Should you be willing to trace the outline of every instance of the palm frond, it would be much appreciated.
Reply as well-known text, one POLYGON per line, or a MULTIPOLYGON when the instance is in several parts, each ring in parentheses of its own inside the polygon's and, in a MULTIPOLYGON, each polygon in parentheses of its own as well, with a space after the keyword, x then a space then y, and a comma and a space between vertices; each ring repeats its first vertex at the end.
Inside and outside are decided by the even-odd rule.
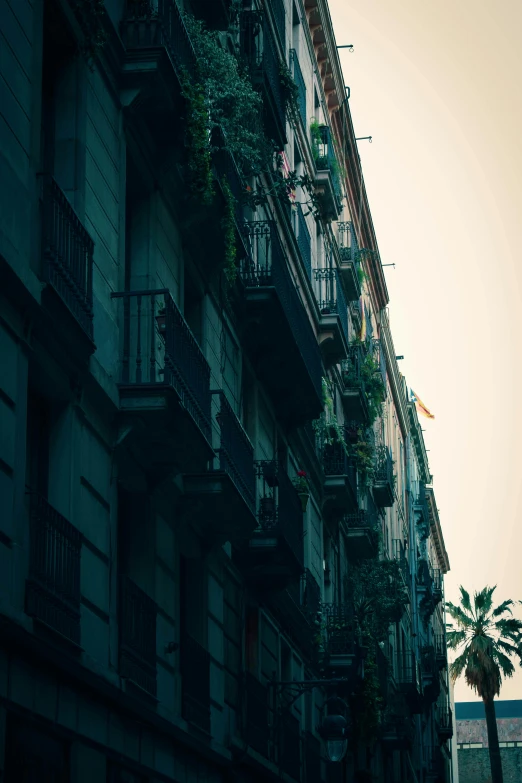
POLYGON ((499 639, 496 643, 497 647, 503 650, 510 655, 518 656, 522 665, 522 641, 515 645, 508 642, 503 639, 499 639))
POLYGON ((474 622, 473 618, 464 612, 464 611, 461 607, 457 606, 450 602, 446 602, 446 607, 447 611, 452 618, 456 622, 458 626, 465 628, 469 628, 473 626, 474 622))
POLYGON ((497 648, 494 654, 494 659, 500 669, 502 673, 505 677, 512 677, 515 671, 515 668, 509 657, 505 655, 497 648))
POLYGON ((487 615, 491 609, 492 605, 492 597, 495 590, 496 586, 491 587, 487 586, 480 591, 474 593, 474 599, 475 615, 478 619, 478 615, 487 615))
POLYGON ((448 629, 446 635, 447 645, 449 649, 455 650, 465 641, 467 637, 465 631, 461 630, 448 629))
POLYGON ((494 623, 494 627, 501 635, 505 635, 510 637, 514 637, 519 636, 522 632, 522 621, 520 621, 515 618, 503 618, 494 623))
POLYGON ((512 614, 511 608, 515 602, 513 600, 509 599, 500 604, 496 607, 492 613, 492 618, 496 618, 502 615, 503 613, 508 612, 512 614))
POLYGON ((454 683, 462 674, 465 670, 467 665, 468 659, 468 651, 466 650, 459 656, 450 664, 449 669, 450 677, 454 683))
POLYGON ((468 612, 472 613, 472 608, 469 593, 461 585, 459 588, 461 595, 461 603, 463 608, 468 612))

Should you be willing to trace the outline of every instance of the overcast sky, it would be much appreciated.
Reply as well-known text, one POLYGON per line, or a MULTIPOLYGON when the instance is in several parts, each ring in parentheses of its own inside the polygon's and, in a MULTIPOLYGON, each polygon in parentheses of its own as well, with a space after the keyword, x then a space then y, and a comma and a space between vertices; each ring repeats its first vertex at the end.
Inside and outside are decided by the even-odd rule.
MULTIPOLYGON (((339 51, 346 83, 351 89, 351 110, 357 136, 373 135, 373 143, 358 142, 382 263, 397 265, 385 269, 390 298, 390 319, 397 353, 406 357, 399 364, 410 385, 436 416, 435 421, 422 420, 451 570, 446 579, 446 598, 457 601, 459 583, 471 590, 497 583, 496 599, 522 598, 522 265, 519 259, 522 247, 522 49, 520 42, 522 3, 516 0, 329 0, 338 45, 354 44, 355 52, 339 51)), ((522 671, 519 667, 514 678, 505 682, 500 699, 522 698, 522 671)), ((456 701, 477 699, 463 682, 456 685, 456 701)))

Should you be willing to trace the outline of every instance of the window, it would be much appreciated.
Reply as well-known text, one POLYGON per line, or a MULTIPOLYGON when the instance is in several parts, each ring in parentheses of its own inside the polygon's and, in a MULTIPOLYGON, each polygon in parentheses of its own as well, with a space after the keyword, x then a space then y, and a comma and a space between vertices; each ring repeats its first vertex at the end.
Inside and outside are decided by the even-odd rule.
POLYGON ((27 411, 26 450, 26 484, 28 489, 41 495, 46 498, 48 494, 50 436, 50 406, 46 399, 30 389, 28 390, 27 411))

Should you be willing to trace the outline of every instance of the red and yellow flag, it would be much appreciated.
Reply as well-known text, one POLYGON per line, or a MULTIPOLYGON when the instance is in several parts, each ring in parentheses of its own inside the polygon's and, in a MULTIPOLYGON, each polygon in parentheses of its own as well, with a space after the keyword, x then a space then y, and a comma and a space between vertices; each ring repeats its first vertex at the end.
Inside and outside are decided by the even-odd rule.
POLYGON ((415 404, 417 412, 425 417, 430 419, 434 419, 435 417, 424 404, 416 394, 413 390, 411 390, 412 400, 415 404))

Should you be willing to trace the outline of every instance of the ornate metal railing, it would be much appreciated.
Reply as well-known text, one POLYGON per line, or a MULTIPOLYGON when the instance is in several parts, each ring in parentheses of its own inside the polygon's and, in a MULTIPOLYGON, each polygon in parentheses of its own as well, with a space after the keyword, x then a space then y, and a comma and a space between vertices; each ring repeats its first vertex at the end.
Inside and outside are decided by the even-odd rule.
POLYGON ((155 602, 132 581, 126 576, 120 575, 119 637, 119 649, 120 671, 121 677, 129 679, 152 695, 156 696, 156 628, 157 608, 155 602))
POLYGON ((249 438, 227 400, 223 391, 216 391, 211 393, 217 396, 219 408, 218 418, 220 434, 218 452, 220 469, 228 474, 234 483, 253 514, 255 514, 255 474, 253 454, 253 447, 249 438))
POLYGON ((123 42, 127 50, 164 47, 179 75, 183 69, 193 76, 196 72, 197 59, 187 30, 180 11, 175 0, 126 0, 120 29, 123 42))
POLYGON ((342 519, 345 526, 350 529, 359 529, 366 528, 375 531, 377 530, 378 518, 377 513, 373 510, 362 509, 354 513, 344 515, 342 519))
POLYGON ((41 202, 42 206, 42 259, 44 279, 54 288, 91 340, 93 336, 93 295, 92 284, 94 243, 75 212, 66 196, 51 175, 43 173, 40 177, 42 184, 41 202))
POLYGON ((341 361, 341 369, 344 386, 348 389, 355 388, 364 388, 364 384, 362 370, 367 354, 367 348, 366 343, 354 343, 348 346, 347 358, 341 361))
POLYGON ((435 568, 437 569, 432 569, 433 589, 433 593, 435 601, 438 602, 442 600, 443 596, 443 575, 441 569, 435 568))
POLYGON ((392 558, 397 561, 405 585, 409 590, 410 586, 410 578, 409 565, 404 544, 400 539, 392 539, 392 558))
POLYGON ((210 654, 189 634, 185 633, 182 637, 180 656, 182 683, 182 717, 210 734, 210 654))
POLYGON ((379 444, 376 449, 376 462, 375 475, 374 477, 375 483, 388 483, 392 488, 394 485, 393 462, 391 451, 389 447, 383 444, 379 444))
POLYGON ((424 482, 419 482, 419 491, 414 504, 416 509, 422 516, 423 521, 425 524, 428 523, 429 517, 428 506, 426 496, 426 488, 424 482))
POLYGON ((360 264, 358 257, 358 246, 354 227, 352 221, 341 221, 337 223, 337 240, 340 256, 342 261, 351 261, 355 263, 357 268, 359 268, 360 264))
POLYGON ((35 493, 29 493, 30 512, 30 540, 29 571, 26 583, 26 610, 27 614, 41 621, 75 643, 80 645, 80 559, 82 540, 80 532, 42 497, 35 493))
POLYGON ((132 291, 113 293, 113 297, 121 299, 123 303, 123 330, 121 368, 119 381, 121 386, 171 386, 177 391, 184 405, 209 441, 211 436, 210 416, 211 412, 210 368, 195 338, 167 288, 149 291, 132 291))
POLYGON ((333 188, 338 204, 340 210, 342 199, 342 194, 339 173, 339 167, 336 156, 330 126, 324 125, 320 127, 321 141, 319 145, 318 156, 316 160, 316 166, 317 170, 328 170, 332 179, 333 188))
POLYGON ((325 645, 325 649, 330 655, 347 654, 354 654, 356 647, 356 636, 353 606, 351 603, 323 603, 321 607, 324 632, 325 645))
POLYGON ((434 644, 436 660, 440 668, 444 668, 447 664, 447 645, 446 636, 444 632, 439 633, 434 633, 434 644))
POLYGON ((295 488, 292 482, 284 469, 280 469, 274 461, 261 461, 256 463, 258 482, 262 479, 265 487, 259 499, 258 522, 260 531, 280 536, 285 540, 300 562, 304 567, 304 558, 302 534, 303 513, 301 503, 295 488), (269 481, 269 487, 267 490, 265 473, 266 466, 275 465, 273 476, 269 481))
POLYGON ((310 280, 312 277, 311 241, 310 234, 303 212, 301 204, 297 203, 297 241, 303 264, 310 280))
POLYGON ((405 650, 395 652, 394 657, 394 676, 397 683, 403 686, 408 686, 420 693, 421 691, 421 681, 420 666, 413 652, 409 650, 405 650))
POLYGON ((306 366, 311 380, 319 398, 322 399, 322 370, 320 350, 309 320, 289 271, 284 251, 274 221, 256 221, 245 224, 245 232, 250 253, 248 258, 242 264, 240 273, 245 287, 255 287, 274 286, 283 307, 300 354, 306 366))
POLYGON ((307 117, 306 94, 306 86, 296 51, 292 48, 290 51, 291 63, 293 67, 293 77, 297 87, 297 104, 302 123, 304 128, 307 129, 307 117))
POLYGON ((330 268, 314 269, 315 289, 315 293, 317 302, 322 315, 337 314, 339 317, 343 333, 348 343, 348 307, 341 280, 337 269, 330 268))

